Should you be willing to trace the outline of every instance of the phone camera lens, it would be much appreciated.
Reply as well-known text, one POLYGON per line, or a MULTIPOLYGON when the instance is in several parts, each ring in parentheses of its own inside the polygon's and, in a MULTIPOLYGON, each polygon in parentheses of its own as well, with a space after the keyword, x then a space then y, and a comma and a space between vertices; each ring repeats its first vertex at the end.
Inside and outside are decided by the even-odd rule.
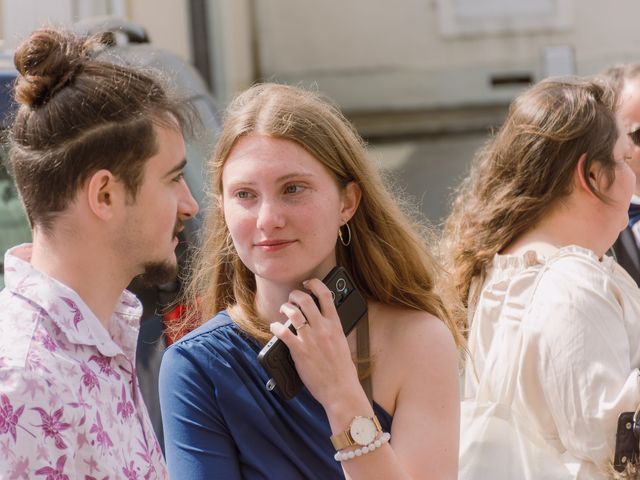
POLYGON ((336 289, 340 292, 344 291, 346 287, 346 280, 343 278, 339 278, 336 282, 336 289))

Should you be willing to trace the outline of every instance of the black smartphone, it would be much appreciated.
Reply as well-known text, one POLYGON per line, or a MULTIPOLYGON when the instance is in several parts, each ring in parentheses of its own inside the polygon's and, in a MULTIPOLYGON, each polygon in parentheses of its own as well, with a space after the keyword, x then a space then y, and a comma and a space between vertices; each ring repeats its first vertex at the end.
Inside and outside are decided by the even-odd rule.
POLYGON ((640 455, 638 432, 638 425, 635 418, 635 412, 623 412, 619 415, 617 427, 613 466, 616 471, 622 472, 627 468, 629 464, 635 466, 640 455))
MULTIPOLYGON (((292 398, 301 390, 303 384, 297 372, 288 348, 284 342, 274 336, 263 348, 259 353, 257 358, 270 377, 266 385, 268 390, 276 390, 286 401, 292 398)), ((343 267, 337 266, 332 269, 323 281, 332 293, 333 300, 345 334, 346 336, 351 332, 358 322, 367 312, 367 302, 355 286, 347 271, 343 267)), ((297 332, 289 320, 285 325, 293 332, 297 332)), ((317 305, 317 299, 313 297, 317 305)))

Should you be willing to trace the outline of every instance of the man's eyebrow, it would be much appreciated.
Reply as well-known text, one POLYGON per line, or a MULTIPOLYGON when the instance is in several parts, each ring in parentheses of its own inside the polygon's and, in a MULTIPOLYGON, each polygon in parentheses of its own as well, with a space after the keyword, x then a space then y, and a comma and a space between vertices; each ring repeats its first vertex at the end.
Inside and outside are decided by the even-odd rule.
POLYGON ((187 163, 187 159, 185 157, 180 163, 175 166, 163 176, 167 177, 177 173, 183 170, 185 167, 187 163))

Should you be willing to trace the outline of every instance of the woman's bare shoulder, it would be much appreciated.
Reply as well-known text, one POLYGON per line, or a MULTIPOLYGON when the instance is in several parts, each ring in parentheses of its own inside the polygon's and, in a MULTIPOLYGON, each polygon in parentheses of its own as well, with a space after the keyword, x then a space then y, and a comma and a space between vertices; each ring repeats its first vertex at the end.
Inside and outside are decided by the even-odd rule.
POLYGON ((426 382, 434 392, 434 385, 439 385, 438 389, 452 390, 453 394, 457 392, 459 353, 451 333, 446 324, 434 315, 424 312, 384 305, 376 304, 370 306, 371 330, 371 354, 373 362, 373 375, 374 391, 380 395, 380 403, 387 407, 389 412, 393 412, 398 404, 401 392, 409 393, 410 397, 419 397, 426 394, 420 391, 426 382))
POLYGON ((446 324, 435 316, 427 312, 376 303, 371 303, 369 309, 369 316, 376 335, 383 339, 386 347, 394 350, 398 347, 405 349, 413 345, 422 350, 426 347, 435 347, 440 344, 445 348, 451 347, 456 350, 453 336, 446 324))

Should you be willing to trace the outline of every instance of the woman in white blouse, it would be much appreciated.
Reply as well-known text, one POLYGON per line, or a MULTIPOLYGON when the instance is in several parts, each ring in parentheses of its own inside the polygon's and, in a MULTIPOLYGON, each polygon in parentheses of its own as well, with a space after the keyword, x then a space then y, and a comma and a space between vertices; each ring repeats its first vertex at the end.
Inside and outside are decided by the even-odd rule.
POLYGON ((446 224, 444 240, 452 275, 461 298, 467 304, 469 323, 469 358, 466 365, 461 440, 461 479, 590 479, 611 478, 618 414, 635 410, 640 403, 640 293, 633 280, 606 253, 628 221, 627 212, 636 179, 628 164, 627 136, 616 126, 614 92, 594 80, 572 78, 543 81, 521 94, 511 105, 505 124, 478 154, 469 177, 462 184, 446 224))

